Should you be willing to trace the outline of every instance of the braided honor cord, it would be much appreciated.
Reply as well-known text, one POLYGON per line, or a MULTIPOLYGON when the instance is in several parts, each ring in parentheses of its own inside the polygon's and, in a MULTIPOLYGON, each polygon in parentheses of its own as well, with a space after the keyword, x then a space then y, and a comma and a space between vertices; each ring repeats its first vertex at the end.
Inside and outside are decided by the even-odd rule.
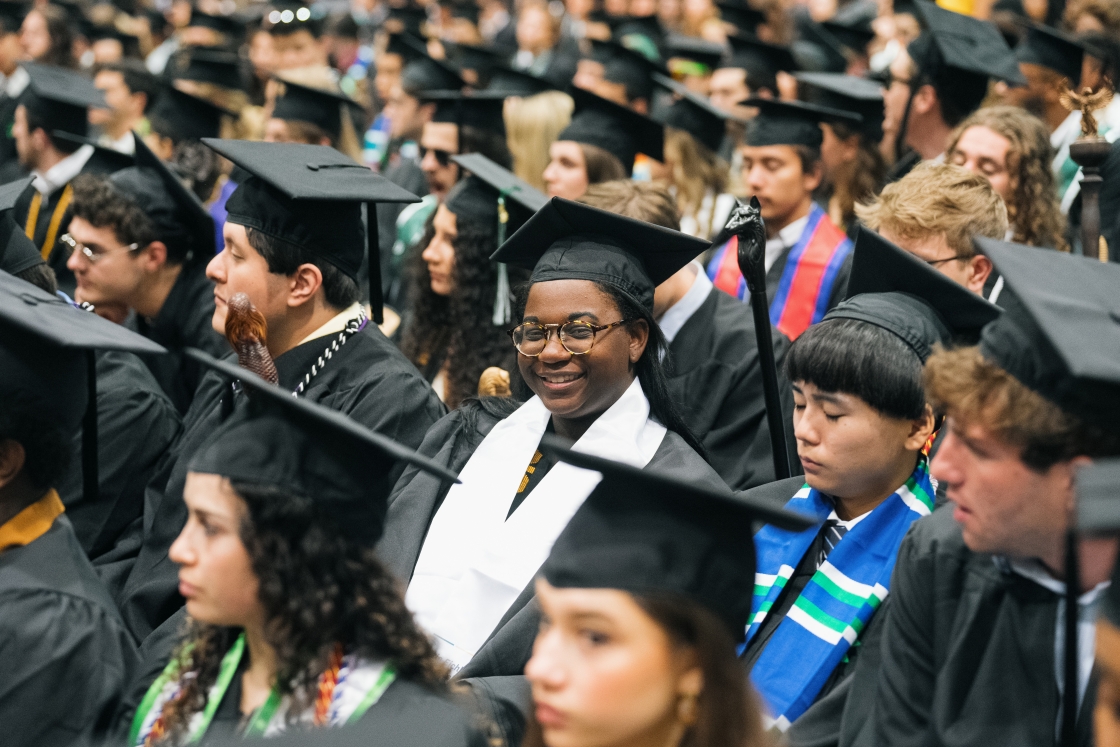
POLYGON ((348 339, 363 329, 368 321, 363 310, 358 316, 348 321, 345 327, 338 335, 325 349, 292 393, 292 396, 299 396, 303 394, 310 383, 322 370, 335 353, 346 343, 348 339))

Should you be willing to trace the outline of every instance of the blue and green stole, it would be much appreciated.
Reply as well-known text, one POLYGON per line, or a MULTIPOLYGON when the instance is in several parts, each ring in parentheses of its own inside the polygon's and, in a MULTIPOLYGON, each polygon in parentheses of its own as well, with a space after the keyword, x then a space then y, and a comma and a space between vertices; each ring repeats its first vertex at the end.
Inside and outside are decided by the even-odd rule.
MULTIPOLYGON (((779 624, 753 668, 751 679, 777 725, 783 732, 815 701, 819 692, 887 596, 899 546, 913 522, 933 511, 934 495, 926 460, 923 456, 907 482, 845 534, 807 584, 779 624)), ((818 526, 799 532, 784 531, 768 525, 755 536, 757 559, 756 582, 747 642, 756 634, 820 530, 818 526)), ((834 508, 831 499, 806 485, 786 505, 786 509, 826 520, 834 508)))

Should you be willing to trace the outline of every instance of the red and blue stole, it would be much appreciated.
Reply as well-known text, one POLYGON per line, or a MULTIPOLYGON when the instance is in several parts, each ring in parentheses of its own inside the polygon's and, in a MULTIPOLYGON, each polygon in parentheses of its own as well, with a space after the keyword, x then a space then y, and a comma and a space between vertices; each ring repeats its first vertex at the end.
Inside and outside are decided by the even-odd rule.
MULTIPOLYGON (((774 298, 770 300, 770 315, 772 324, 792 340, 823 318, 827 310, 834 282, 844 262, 852 251, 853 244, 843 231, 833 223, 817 204, 812 203, 807 223, 797 242, 790 251, 774 298)), ((741 300, 746 300, 748 296, 745 280, 738 267, 737 249, 737 237, 733 237, 717 251, 708 265, 708 275, 716 287, 741 300)))

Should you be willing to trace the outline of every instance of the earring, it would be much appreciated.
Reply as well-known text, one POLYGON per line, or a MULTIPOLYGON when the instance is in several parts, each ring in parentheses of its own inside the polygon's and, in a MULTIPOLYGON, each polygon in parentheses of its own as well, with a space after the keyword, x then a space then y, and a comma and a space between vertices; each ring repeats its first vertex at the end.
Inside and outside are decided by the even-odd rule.
POLYGON ((678 718, 680 722, 686 726, 690 726, 694 724, 697 718, 697 704, 698 696, 694 693, 687 693, 682 695, 678 703, 678 718))

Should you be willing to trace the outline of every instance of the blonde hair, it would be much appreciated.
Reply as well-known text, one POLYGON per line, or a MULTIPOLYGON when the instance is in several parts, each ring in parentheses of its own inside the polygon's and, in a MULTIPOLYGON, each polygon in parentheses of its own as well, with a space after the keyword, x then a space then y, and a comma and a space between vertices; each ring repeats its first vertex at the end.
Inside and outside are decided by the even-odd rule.
POLYGON ((664 142, 665 161, 671 165, 671 178, 676 191, 677 206, 680 215, 697 217, 699 223, 710 226, 714 223, 715 197, 728 190, 729 165, 687 132, 673 127, 666 127, 664 142), (712 193, 711 212, 707 221, 701 221, 699 215, 705 195, 712 193))
POLYGON ((1014 230, 1013 240, 1019 243, 1068 251, 1063 235, 1064 223, 1057 196, 1057 187, 1051 165, 1054 155, 1046 127, 1040 119, 1017 106, 1002 105, 980 109, 965 119, 950 136, 947 152, 951 158, 962 134, 971 127, 985 127, 1007 139, 1010 144, 1006 161, 1012 197, 1006 206, 1010 225, 1014 230))
POLYGON ((977 235, 1003 240, 1008 227, 1007 211, 1002 200, 984 177, 975 174, 958 165, 927 163, 919 165, 903 178, 885 187, 877 200, 869 204, 856 205, 855 213, 867 227, 877 231, 885 229, 895 235, 911 239, 922 239, 941 234, 958 257, 967 258, 975 255, 971 237, 977 235))
POLYGON ((629 179, 619 179, 590 185, 586 191, 577 201, 625 217, 679 231, 680 227, 677 210, 673 197, 665 186, 654 182, 636 182, 629 179))
POLYGON ((549 162, 549 148, 563 129, 569 124, 574 104, 570 96, 558 91, 549 91, 524 98, 514 97, 507 98, 504 109, 504 118, 507 134, 507 144, 513 159, 513 172, 519 177, 542 191, 546 190, 543 173, 549 162))

